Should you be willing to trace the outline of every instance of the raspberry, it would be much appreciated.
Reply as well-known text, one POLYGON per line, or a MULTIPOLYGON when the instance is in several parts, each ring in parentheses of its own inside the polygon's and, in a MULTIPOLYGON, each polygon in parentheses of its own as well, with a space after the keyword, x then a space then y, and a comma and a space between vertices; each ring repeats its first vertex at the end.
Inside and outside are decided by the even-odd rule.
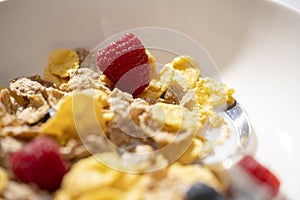
POLYGON ((269 190, 271 195, 274 197, 278 193, 280 185, 280 182, 276 176, 269 170, 255 160, 252 156, 248 155, 246 155, 239 161, 237 165, 242 169, 253 177, 262 184, 266 185, 270 190, 269 190))
POLYGON ((42 189, 50 191, 53 191, 59 188, 63 177, 68 171, 67 163, 63 159, 59 151, 59 147, 57 143, 52 139, 48 137, 44 136, 39 136, 27 144, 21 149, 10 156, 10 165, 12 170, 18 179, 26 183, 34 183, 42 189))
POLYGON ((146 53, 145 48, 140 40, 133 34, 130 33, 123 36, 115 41, 105 48, 97 52, 97 64, 99 68, 113 83, 117 87, 122 90, 132 94, 135 96, 140 93, 149 85, 150 79, 150 66, 147 54, 146 53))

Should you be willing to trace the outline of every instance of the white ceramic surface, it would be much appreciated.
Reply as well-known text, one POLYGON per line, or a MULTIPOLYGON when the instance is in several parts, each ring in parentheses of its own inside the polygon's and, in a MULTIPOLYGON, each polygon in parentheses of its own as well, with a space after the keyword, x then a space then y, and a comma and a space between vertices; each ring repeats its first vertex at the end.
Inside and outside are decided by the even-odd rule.
POLYGON ((300 1, 298 0, 277 0, 280 2, 288 6, 290 6, 290 8, 300 10, 300 1))
POLYGON ((300 82, 300 13, 296 10, 275 1, 259 0, 231 0, 221 1, 217 0, 183 1, 179 0, 161 1, 157 0, 149 1, 144 0, 136 1, 101 0, 51 0, 46 1, 32 0, 8 0, 0 3, 0 85, 6 85, 9 78, 37 73, 41 73, 47 61, 47 56, 52 49, 62 47, 72 48, 81 46, 92 47, 102 40, 113 34, 132 28, 148 26, 156 26, 174 29, 182 32, 192 37, 205 47, 219 67, 223 80, 236 89, 236 98, 241 102, 248 112, 257 136, 258 145, 256 154, 258 159, 272 169, 280 178, 282 182, 282 191, 290 199, 300 199, 300 169, 300 136, 299 132, 300 94, 299 86, 300 82))

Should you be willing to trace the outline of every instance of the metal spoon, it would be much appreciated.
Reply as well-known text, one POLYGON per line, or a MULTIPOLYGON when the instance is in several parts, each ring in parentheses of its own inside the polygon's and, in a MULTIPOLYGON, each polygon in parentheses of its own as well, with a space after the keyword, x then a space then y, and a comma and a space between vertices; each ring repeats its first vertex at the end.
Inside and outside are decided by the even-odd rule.
POLYGON ((223 144, 218 144, 221 134, 219 133, 209 140, 210 148, 205 150, 201 156, 201 160, 197 161, 206 164, 211 164, 223 161, 229 157, 234 156, 239 154, 243 154, 253 152, 255 147, 252 130, 249 118, 245 110, 241 105, 241 104, 236 101, 229 107, 228 107, 224 113, 224 117, 227 123, 231 125, 229 138, 224 140, 223 144), (231 143, 233 144, 226 144, 231 143))

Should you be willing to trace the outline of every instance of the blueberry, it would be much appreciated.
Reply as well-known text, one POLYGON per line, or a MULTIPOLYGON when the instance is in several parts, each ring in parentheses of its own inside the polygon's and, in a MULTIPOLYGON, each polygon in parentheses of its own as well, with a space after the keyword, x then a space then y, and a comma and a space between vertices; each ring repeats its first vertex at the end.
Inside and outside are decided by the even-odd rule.
POLYGON ((202 183, 196 183, 190 188, 186 194, 186 200, 224 200, 224 198, 222 195, 212 188, 202 183))

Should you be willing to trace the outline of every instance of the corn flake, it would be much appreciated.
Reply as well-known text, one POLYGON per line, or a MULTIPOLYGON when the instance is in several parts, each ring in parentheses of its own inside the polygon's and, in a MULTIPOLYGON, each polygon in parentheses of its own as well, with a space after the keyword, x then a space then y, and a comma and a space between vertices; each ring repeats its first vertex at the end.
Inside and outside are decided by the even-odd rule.
POLYGON ((176 57, 172 62, 172 65, 175 70, 179 71, 184 78, 185 80, 192 88, 195 87, 196 83, 197 82, 200 75, 200 72, 198 68, 198 65, 191 57, 187 56, 178 56, 180 57, 176 57))
MULTIPOLYGON (((209 185, 219 191, 223 191, 222 185, 216 176, 207 168, 194 165, 183 165, 177 162, 164 169, 154 173, 138 174, 131 174, 115 170, 105 165, 94 157, 92 156, 81 160, 74 165, 73 166, 70 171, 63 179, 62 186, 55 195, 54 200, 63 200, 82 199, 80 200, 95 199, 122 199, 126 200, 139 199, 160 199, 167 196, 166 195, 165 187, 169 188, 172 192, 168 194, 169 199, 174 199, 174 197, 181 199, 184 195, 184 191, 178 187, 188 187, 200 181, 209 185)), ((97 155, 101 157, 101 160, 105 158, 111 161, 119 162, 115 153, 104 153, 97 155)))
POLYGON ((58 86, 68 81, 69 75, 68 70, 73 69, 78 69, 79 67, 79 58, 76 52, 68 49, 58 49, 52 51, 48 59, 48 65, 45 69, 44 74, 44 78, 48 81, 55 83, 58 86))
POLYGON ((0 167, 0 196, 1 194, 7 185, 8 183, 8 177, 5 171, 5 170, 0 167))
POLYGON ((152 79, 156 77, 156 62, 154 56, 149 52, 151 51, 147 50, 144 52, 147 54, 150 66, 150 73, 151 71, 150 75, 150 79, 152 79))
POLYGON ((185 108, 178 105, 167 104, 163 103, 157 103, 150 107, 150 112, 152 120, 164 126, 163 130, 173 131, 194 129, 197 127, 197 117, 196 113, 192 112, 185 108))
POLYGON ((197 137, 195 137, 192 142, 188 149, 184 152, 184 153, 178 160, 180 163, 187 164, 192 162, 195 161, 200 158, 201 153, 203 149, 203 142, 201 138, 197 137))
POLYGON ((65 145, 69 139, 74 138, 78 138, 77 130, 85 130, 89 131, 96 127, 100 124, 101 128, 105 131, 105 123, 102 116, 102 110, 104 106, 108 105, 107 100, 107 96, 104 92, 91 90, 85 92, 75 93, 71 96, 66 96, 62 101, 59 108, 54 116, 48 120, 45 124, 43 124, 40 131, 45 134, 47 134, 55 136, 61 145, 65 145), (91 116, 95 116, 96 114, 97 121, 91 120, 91 116))
POLYGON ((68 49, 58 49, 53 51, 52 51, 49 57, 48 66, 50 73, 51 73, 60 77, 63 78, 69 77, 69 75, 68 70, 73 69, 78 69, 79 67, 79 58, 76 52, 68 49))
POLYGON ((59 86, 64 83, 67 83, 68 82, 68 78, 62 78, 58 76, 51 73, 49 68, 47 68, 49 67, 45 68, 44 73, 44 79, 53 83, 57 86, 59 86))
MULTIPOLYGON (((142 181, 143 175, 141 174, 132 174, 119 171, 105 165, 93 156, 81 160, 74 165, 73 166, 70 171, 63 179, 62 186, 55 196, 54 200, 61 200, 84 199, 84 200, 93 199, 97 200, 100 199, 117 199, 132 200, 143 199, 143 195, 147 189, 147 186, 150 187, 145 181, 142 181)), ((110 153, 105 153, 99 154, 96 156, 102 160, 108 160, 115 163, 115 165, 121 164, 120 156, 115 153, 110 153)), ((128 165, 129 163, 125 164, 128 165)))
POLYGON ((139 97, 144 98, 158 98, 167 90, 171 83, 173 75, 174 75, 174 71, 172 68, 171 64, 166 64, 161 70, 157 78, 153 78, 150 82, 148 87, 139 95, 139 97))

